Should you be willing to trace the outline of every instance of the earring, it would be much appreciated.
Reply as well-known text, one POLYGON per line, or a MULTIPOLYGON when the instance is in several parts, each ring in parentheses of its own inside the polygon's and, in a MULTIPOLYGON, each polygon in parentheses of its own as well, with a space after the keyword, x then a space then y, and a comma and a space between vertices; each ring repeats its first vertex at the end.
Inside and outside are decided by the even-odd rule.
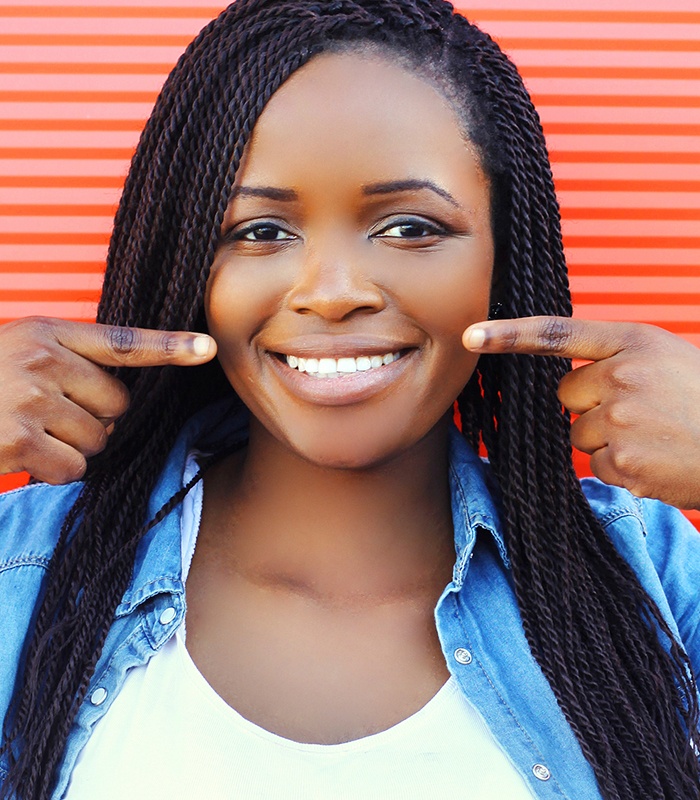
POLYGON ((503 310, 503 303, 497 302, 490 305, 488 319, 491 320, 499 319, 501 314, 503 310))

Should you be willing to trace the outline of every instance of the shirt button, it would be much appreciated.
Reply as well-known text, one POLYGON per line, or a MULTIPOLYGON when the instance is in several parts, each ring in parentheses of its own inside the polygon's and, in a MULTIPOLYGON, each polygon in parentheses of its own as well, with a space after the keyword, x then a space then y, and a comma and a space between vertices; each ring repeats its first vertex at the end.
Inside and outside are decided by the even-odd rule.
POLYGON ((96 706, 100 706, 106 699, 108 694, 107 690, 102 687, 99 687, 91 694, 90 699, 91 703, 96 706))
POLYGON ((455 660, 459 663, 465 665, 469 665, 472 661, 472 657, 471 652, 464 648, 458 648, 454 653, 455 660))
POLYGON ((532 769, 533 773, 537 779, 541 781, 545 781, 549 780, 551 776, 551 772, 545 765, 541 764, 535 764, 532 769))
POLYGON ((174 607, 169 607, 162 612, 160 616, 159 620, 162 625, 168 625, 176 616, 176 611, 174 607))

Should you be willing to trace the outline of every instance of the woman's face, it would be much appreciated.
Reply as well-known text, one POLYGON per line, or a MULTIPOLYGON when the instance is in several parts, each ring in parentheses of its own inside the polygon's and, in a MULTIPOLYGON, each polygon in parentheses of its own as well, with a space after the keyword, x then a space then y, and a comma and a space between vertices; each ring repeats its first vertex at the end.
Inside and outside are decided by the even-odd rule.
POLYGON ((237 176, 235 190, 222 226, 221 241, 207 288, 206 307, 209 330, 218 342, 220 362, 232 386, 270 436, 304 458, 321 465, 344 468, 371 466, 405 451, 429 433, 444 416, 471 375, 477 358, 464 350, 459 339, 466 326, 487 316, 494 250, 490 222, 489 183, 471 146, 464 140, 454 111, 431 85, 385 59, 353 54, 324 54, 300 69, 276 92, 258 120, 237 176))

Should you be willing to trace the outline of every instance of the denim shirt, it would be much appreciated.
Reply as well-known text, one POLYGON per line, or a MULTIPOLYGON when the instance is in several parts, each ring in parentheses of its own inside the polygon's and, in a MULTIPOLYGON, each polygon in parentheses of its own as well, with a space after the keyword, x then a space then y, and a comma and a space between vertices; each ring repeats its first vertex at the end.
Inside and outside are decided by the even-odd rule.
MULTIPOLYGON (((602 800, 592 770, 558 706, 552 690, 532 656, 523 631, 513 590, 508 560, 487 468, 454 428, 451 433, 449 466, 456 555, 453 576, 434 610, 437 629, 448 668, 536 797, 549 799, 602 800)), ((177 507, 146 535, 138 548, 132 580, 118 608, 88 691, 68 739, 53 798, 63 798, 78 755, 99 719, 107 713, 129 669, 145 664, 174 633, 185 615, 185 593, 181 573, 181 508, 177 507)), ((700 537, 680 512, 655 501, 638 500, 625 491, 586 479, 584 489, 592 507, 619 551, 630 563, 689 654, 696 670, 700 664, 700 537)), ((12 694, 24 639, 31 624, 35 602, 64 518, 81 489, 78 483, 60 487, 36 484, 0 496, 0 718, 4 717, 12 694)), ((247 434, 245 416, 222 403, 195 416, 182 431, 149 501, 149 520, 181 488, 186 456, 194 445, 205 451, 243 440, 247 434)), ((0 784, 6 774, 6 763, 0 763, 0 784)))

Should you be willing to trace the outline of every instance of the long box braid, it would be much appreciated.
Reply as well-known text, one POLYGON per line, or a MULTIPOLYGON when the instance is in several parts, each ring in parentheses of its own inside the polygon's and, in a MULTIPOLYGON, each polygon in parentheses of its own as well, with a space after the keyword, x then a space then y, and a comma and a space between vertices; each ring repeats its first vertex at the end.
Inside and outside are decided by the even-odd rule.
MULTIPOLYGON (((400 55, 406 64, 436 83, 454 105, 491 178, 496 254, 495 292, 506 316, 570 315, 571 309, 556 197, 540 122, 516 70, 493 41, 441 0, 238 0, 205 28, 184 53, 165 84, 137 147, 115 221, 97 321, 120 326, 204 330, 204 288, 217 246, 218 234, 244 148, 266 102, 290 75, 322 50, 370 46, 400 55)), ((596 775, 602 795, 610 800, 671 800, 700 798, 700 776, 692 738, 698 727, 697 691, 690 665, 657 608, 592 514, 572 468, 567 417, 556 397, 557 384, 570 365, 562 360, 517 356, 483 357, 476 373, 458 400, 467 439, 475 446, 484 441, 499 485, 516 595, 529 644, 596 775)), ((179 429, 194 411, 231 390, 218 366, 114 370, 131 391, 132 403, 101 456, 92 459, 82 492, 63 525, 25 647, 22 666, 1 748, 10 758, 10 772, 0 792, 0 799, 44 800, 50 796, 68 736, 132 572, 137 545, 182 498, 194 481, 173 497, 152 520, 147 519, 147 502, 179 429)))

